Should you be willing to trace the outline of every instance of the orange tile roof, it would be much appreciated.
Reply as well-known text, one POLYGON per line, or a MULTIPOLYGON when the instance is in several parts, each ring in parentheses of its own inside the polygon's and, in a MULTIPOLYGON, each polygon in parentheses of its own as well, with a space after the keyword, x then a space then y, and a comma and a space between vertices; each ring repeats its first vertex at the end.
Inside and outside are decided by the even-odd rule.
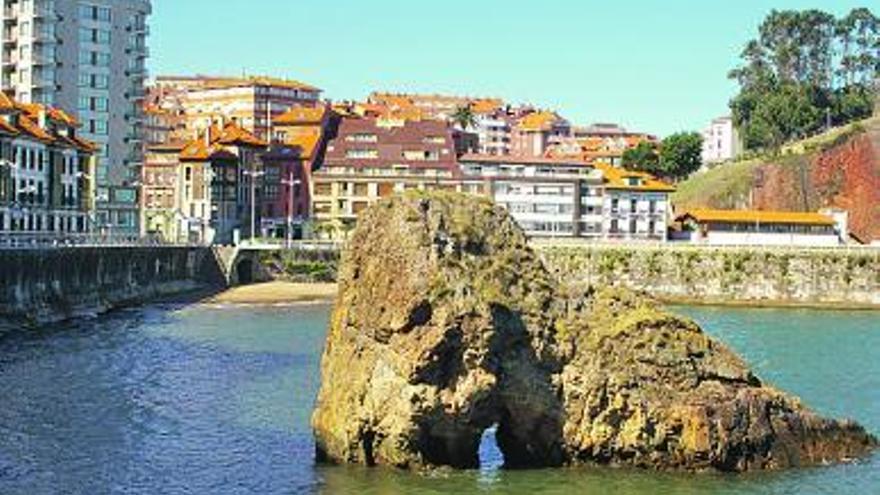
POLYGON ((229 122, 222 130, 211 142, 226 145, 232 145, 256 147, 265 147, 269 144, 253 135, 254 134, 233 122, 229 122))
POLYGON ((689 216, 698 222, 740 223, 787 224, 833 226, 836 222, 832 217, 818 213, 745 210, 721 210, 699 209, 685 212, 677 218, 682 219, 689 216))
POLYGON ((213 150, 201 139, 196 139, 186 144, 182 150, 180 150, 180 160, 206 161, 209 160, 213 150))
POLYGON ((474 113, 481 114, 491 113, 501 108, 504 104, 503 100, 499 99, 479 99, 471 102, 471 109, 474 113))
POLYGON ((315 108, 301 107, 292 107, 286 112, 274 119, 273 122, 280 125, 287 124, 320 124, 323 120, 327 110, 325 106, 313 107, 315 108))
POLYGON ((309 159, 313 157, 315 151, 321 139, 321 135, 318 133, 315 134, 299 135, 291 137, 285 144, 300 148, 300 156, 305 159, 309 159))
POLYGON ((674 192, 677 188, 667 183, 662 181, 647 173, 624 170, 602 162, 597 162, 592 165, 597 169, 601 170, 607 182, 606 188, 616 190, 623 190, 653 192, 674 192), (627 183, 625 179, 633 177, 641 178, 643 182, 639 185, 631 185, 627 183))
MULTIPOLYGON (((296 80, 277 78, 265 76, 253 76, 245 78, 225 77, 193 77, 192 81, 201 83, 200 87, 208 89, 217 89, 258 85, 261 86, 270 86, 307 91, 320 91, 320 89, 296 80)), ((198 90, 199 86, 197 86, 194 90, 198 90)))
POLYGON ((4 119, 0 119, 0 132, 11 135, 18 135, 20 132, 16 127, 11 124, 6 122, 4 119))
POLYGON ((14 110, 16 106, 15 102, 4 92, 0 90, 0 111, 14 110))
POLYGON ((39 140, 50 143, 55 140, 52 135, 40 127, 33 121, 31 117, 25 115, 21 115, 18 120, 19 126, 23 131, 39 140))
POLYGON ((212 159, 225 158, 237 158, 234 154, 221 146, 211 145, 207 145, 203 139, 195 139, 186 144, 184 148, 180 151, 179 158, 182 161, 207 161, 212 159))
POLYGON ((528 131, 547 131, 551 129, 554 123, 561 119, 556 113, 547 111, 540 111, 528 114, 521 119, 517 124, 518 129, 528 131))

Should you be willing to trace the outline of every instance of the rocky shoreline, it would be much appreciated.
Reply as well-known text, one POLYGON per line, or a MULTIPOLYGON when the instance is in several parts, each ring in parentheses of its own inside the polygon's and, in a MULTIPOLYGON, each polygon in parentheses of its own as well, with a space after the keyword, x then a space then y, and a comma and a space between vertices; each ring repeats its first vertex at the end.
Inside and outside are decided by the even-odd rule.
POLYGON ((852 460, 874 450, 878 441, 856 423, 819 417, 796 398, 768 386, 732 352, 706 335, 695 323, 668 313, 651 299, 622 288, 562 286, 546 267, 505 211, 481 199, 434 192, 387 199, 363 213, 342 261, 338 294, 322 362, 322 384, 312 420, 318 461, 416 469, 478 467, 477 449, 482 433, 494 425, 506 466, 527 468, 592 464, 689 471, 741 471, 789 468, 852 460))

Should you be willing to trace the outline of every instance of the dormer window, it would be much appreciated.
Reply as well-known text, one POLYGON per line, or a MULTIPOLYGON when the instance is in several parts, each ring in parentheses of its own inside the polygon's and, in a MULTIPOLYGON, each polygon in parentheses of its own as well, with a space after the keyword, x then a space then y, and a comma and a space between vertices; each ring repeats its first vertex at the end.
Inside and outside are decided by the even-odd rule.
POLYGON ((625 180, 627 180, 627 185, 636 187, 639 186, 643 185, 643 181, 642 178, 638 177, 629 177, 625 180))

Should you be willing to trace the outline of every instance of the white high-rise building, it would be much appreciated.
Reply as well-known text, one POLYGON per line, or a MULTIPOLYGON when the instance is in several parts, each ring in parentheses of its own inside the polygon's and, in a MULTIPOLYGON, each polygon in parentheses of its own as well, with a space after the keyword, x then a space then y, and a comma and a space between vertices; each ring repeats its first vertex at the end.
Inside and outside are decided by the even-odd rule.
POLYGON ((739 135, 734 125, 732 117, 727 116, 715 118, 703 132, 703 143, 702 158, 704 164, 712 164, 726 161, 734 159, 741 153, 742 147, 739 135))
POLYGON ((23 103, 43 103, 53 105, 76 115, 81 124, 79 135, 96 143, 99 149, 96 172, 96 226, 117 233, 134 233, 138 231, 139 181, 143 155, 144 101, 145 93, 148 25, 147 18, 151 12, 151 0, 0 0, 4 6, 0 14, 2 22, 2 90, 23 103))

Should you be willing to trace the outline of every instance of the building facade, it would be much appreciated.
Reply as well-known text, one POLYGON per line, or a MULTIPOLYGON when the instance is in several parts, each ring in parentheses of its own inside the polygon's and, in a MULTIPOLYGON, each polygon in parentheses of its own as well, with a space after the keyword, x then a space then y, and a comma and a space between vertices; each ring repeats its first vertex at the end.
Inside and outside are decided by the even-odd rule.
POLYGON ((300 238, 309 234, 308 223, 311 216, 311 198, 310 193, 312 172, 320 167, 328 135, 339 117, 328 105, 312 107, 293 107, 273 121, 273 137, 270 151, 263 155, 265 193, 263 200, 262 230, 265 237, 288 238, 300 238))
POLYGON ((470 185, 462 182, 457 165, 453 132, 447 123, 435 120, 417 121, 381 121, 376 119, 342 118, 335 133, 335 137, 328 142, 324 161, 320 169, 313 172, 311 193, 316 234, 320 236, 341 237, 353 227, 359 213, 381 198, 411 190, 447 190, 479 193, 480 184, 470 185))
POLYGON ((232 122, 222 128, 211 128, 198 138, 185 143, 174 143, 149 147, 143 173, 143 195, 142 222, 148 234, 157 236, 168 242, 182 242, 203 244, 236 242, 243 237, 251 237, 258 232, 265 175, 260 157, 268 145, 232 122))
POLYGON ((731 160, 736 158, 742 152, 742 146, 740 138, 731 117, 725 116, 713 120, 710 124, 703 132, 703 147, 702 156, 704 164, 712 164, 731 160))
POLYGON ((138 180, 143 159, 143 113, 141 109, 145 93, 148 26, 147 19, 151 12, 150 0, 3 0, 2 21, 3 26, 2 89, 21 102, 46 104, 70 110, 82 124, 80 135, 97 144, 96 190, 97 222, 118 232, 138 233, 138 180))
POLYGON ((511 136, 511 155, 526 157, 544 157, 548 148, 562 139, 569 137, 571 132, 571 124, 554 112, 544 111, 536 111, 522 116, 513 126, 511 136))
POLYGON ((91 232, 93 225, 93 183, 95 146, 78 135, 78 122, 66 112, 40 104, 20 104, 0 92, 0 238, 6 240, 21 236, 27 238, 41 237, 50 240, 62 240, 91 232))
POLYGON ((266 77, 231 78, 207 76, 160 76, 151 90, 151 103, 163 110, 181 115, 183 119, 183 126, 191 136, 198 135, 211 126, 234 122, 264 141, 271 140, 272 120, 294 107, 314 107, 320 104, 321 90, 310 85, 298 81, 266 77))
POLYGON ((668 196, 675 189, 646 174, 625 172, 608 165, 592 165, 581 161, 565 159, 466 155, 460 158, 462 176, 473 181, 481 180, 486 182, 486 189, 496 203, 505 206, 522 228, 531 236, 638 241, 665 241, 667 229, 668 196))
POLYGON ((846 215, 836 218, 833 214, 766 211, 694 210, 683 213, 676 220, 681 224, 683 233, 680 237, 693 243, 724 246, 788 246, 811 247, 832 247, 844 244, 846 237, 846 215))

